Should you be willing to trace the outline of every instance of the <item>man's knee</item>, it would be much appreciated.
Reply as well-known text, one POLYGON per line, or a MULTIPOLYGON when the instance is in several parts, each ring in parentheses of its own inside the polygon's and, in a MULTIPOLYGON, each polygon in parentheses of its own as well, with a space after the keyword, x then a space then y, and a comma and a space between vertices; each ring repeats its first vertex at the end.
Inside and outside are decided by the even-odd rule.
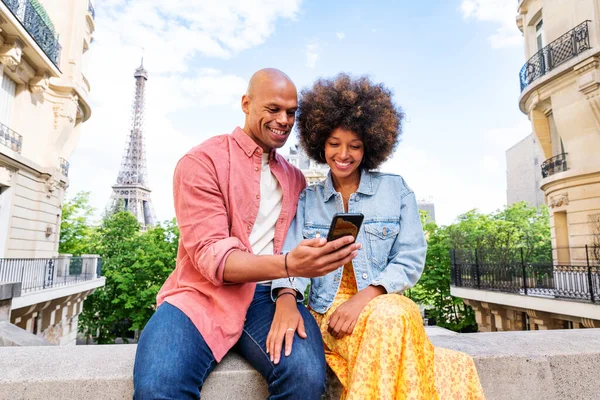
POLYGON ((292 378, 291 381, 299 385, 304 386, 322 387, 324 391, 326 376, 326 363, 323 349, 320 338, 312 338, 302 339, 296 336, 291 354, 287 358, 284 354, 277 371, 280 375, 292 378), (307 342, 310 340, 318 340, 318 344, 307 342))

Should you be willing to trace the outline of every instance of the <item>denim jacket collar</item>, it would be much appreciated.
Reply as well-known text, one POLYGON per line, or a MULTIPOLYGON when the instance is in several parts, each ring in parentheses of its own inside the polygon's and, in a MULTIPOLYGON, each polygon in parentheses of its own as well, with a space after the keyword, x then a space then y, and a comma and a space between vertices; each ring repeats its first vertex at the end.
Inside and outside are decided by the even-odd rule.
MULTIPOLYGON (((373 178, 371 173, 361 168, 361 176, 359 186, 356 192, 367 195, 373 195, 375 191, 373 178)), ((336 192, 333 183, 331 170, 330 170, 324 183, 324 189, 323 193, 324 197, 324 201, 328 201, 336 192)))

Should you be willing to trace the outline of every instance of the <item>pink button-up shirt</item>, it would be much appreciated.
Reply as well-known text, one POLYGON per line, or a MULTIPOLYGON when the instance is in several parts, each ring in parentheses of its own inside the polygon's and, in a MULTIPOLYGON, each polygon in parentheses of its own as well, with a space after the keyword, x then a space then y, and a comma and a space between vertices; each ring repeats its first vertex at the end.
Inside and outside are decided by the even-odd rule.
MULTIPOLYGON (((216 136, 190 150, 177 164, 174 176, 174 203, 180 234, 176 268, 166 281, 157 296, 158 305, 165 301, 178 308, 187 315, 197 328, 219 362, 241 336, 247 310, 254 295, 256 283, 230 284, 224 282, 224 269, 227 256, 237 250, 252 253, 249 237, 256 219, 260 203, 260 186, 262 150, 239 126, 229 135, 216 136)), ((283 195, 281 212, 276 224, 274 243, 274 254, 279 254, 290 224, 295 215, 299 195, 306 185, 304 177, 300 170, 292 166, 280 155, 272 150, 269 163, 272 172, 281 186, 283 195)))

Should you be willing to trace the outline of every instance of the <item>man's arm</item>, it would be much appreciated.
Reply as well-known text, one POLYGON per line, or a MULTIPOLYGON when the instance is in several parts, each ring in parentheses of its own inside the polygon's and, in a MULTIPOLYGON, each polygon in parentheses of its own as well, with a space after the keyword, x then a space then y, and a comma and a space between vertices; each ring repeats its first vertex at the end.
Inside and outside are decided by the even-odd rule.
MULTIPOLYGON (((219 286, 225 282, 236 283, 261 281, 287 277, 283 255, 271 256, 259 256, 251 254, 238 238, 229 236, 229 220, 223 196, 219 186, 215 167, 210 159, 187 155, 177 165, 174 178, 174 194, 176 215, 181 234, 180 239, 195 268, 214 285, 219 286)), ((304 276, 308 277, 324 275, 343 263, 350 261, 356 256, 357 244, 340 249, 352 241, 347 237, 325 244, 316 240, 304 241, 288 255, 288 269, 290 276, 304 276)))

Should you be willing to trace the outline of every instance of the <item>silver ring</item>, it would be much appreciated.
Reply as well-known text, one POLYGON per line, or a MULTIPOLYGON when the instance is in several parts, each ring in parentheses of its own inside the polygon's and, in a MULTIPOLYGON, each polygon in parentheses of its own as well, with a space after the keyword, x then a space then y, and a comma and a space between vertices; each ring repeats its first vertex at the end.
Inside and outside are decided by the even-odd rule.
POLYGON ((291 328, 287 328, 286 332, 287 331, 295 331, 295 329, 291 328))

